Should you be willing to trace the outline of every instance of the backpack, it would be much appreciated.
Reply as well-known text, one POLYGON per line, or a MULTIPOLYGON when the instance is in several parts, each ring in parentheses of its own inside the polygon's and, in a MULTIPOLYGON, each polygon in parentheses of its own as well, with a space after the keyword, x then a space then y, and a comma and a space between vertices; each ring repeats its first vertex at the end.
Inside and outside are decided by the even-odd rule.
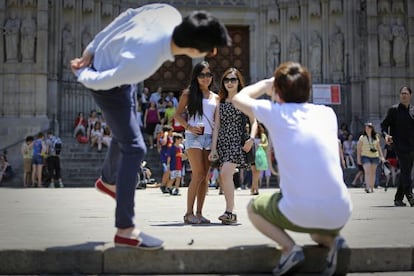
POLYGON ((62 147, 62 141, 58 136, 57 138, 56 136, 51 139, 51 147, 50 152, 55 152, 56 155, 59 155, 61 153, 62 147))

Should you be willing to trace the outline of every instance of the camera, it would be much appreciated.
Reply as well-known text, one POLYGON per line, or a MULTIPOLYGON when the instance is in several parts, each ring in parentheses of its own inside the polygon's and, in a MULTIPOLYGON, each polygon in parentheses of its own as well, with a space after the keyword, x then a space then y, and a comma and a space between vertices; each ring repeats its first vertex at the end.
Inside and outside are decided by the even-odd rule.
POLYGON ((370 148, 370 151, 372 152, 376 152, 378 151, 374 148, 370 148))

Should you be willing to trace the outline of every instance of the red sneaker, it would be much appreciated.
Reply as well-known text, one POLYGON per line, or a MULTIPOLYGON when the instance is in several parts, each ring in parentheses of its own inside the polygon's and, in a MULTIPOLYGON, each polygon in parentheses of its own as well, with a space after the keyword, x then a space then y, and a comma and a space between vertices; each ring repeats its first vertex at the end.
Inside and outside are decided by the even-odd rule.
POLYGON ((106 194, 116 200, 116 193, 108 189, 104 184, 101 178, 99 178, 95 183, 95 188, 99 191, 105 194, 106 194))
POLYGON ((132 239, 119 236, 120 235, 115 235, 114 240, 115 246, 120 246, 137 248, 149 250, 155 250, 163 248, 163 241, 155 237, 149 235, 142 232, 140 232, 140 233, 137 237, 132 239))

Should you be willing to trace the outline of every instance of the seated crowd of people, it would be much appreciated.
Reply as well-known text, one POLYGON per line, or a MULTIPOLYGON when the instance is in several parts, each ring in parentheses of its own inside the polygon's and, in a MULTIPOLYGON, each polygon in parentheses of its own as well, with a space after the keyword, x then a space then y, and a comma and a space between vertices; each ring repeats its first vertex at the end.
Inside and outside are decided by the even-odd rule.
POLYGON ((79 143, 85 144, 89 144, 93 148, 97 148, 98 152, 102 152, 102 147, 104 146, 108 147, 112 139, 110 127, 106 123, 104 116, 101 112, 97 112, 96 110, 92 110, 90 113, 88 118, 85 118, 83 112, 79 112, 75 120, 74 124, 74 128, 73 135, 79 143))

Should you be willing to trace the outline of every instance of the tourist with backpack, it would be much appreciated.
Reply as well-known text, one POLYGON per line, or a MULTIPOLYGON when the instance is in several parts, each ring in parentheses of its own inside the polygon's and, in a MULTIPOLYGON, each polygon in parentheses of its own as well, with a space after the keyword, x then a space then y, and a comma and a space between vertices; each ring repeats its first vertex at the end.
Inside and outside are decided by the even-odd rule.
POLYGON ((49 188, 55 188, 55 181, 58 181, 58 187, 63 188, 64 186, 62 181, 61 174, 60 157, 59 157, 62 147, 62 142, 60 138, 54 135, 52 131, 48 131, 46 140, 47 154, 48 155, 46 160, 47 166, 51 179, 49 186, 49 188))

